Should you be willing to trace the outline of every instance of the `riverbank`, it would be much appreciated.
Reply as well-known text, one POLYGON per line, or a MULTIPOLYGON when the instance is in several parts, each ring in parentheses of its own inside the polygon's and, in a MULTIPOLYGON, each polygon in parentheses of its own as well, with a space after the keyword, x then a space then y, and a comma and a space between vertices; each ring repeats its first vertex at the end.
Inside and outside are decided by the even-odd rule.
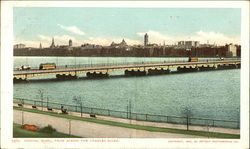
MULTIPOLYGON (((177 137, 206 137, 211 138, 209 137, 216 138, 240 138, 239 130, 222 128, 207 128, 199 126, 189 126, 189 131, 185 130, 187 126, 183 125, 173 124, 162 123, 158 123, 142 121, 138 121, 125 119, 102 116, 97 115, 96 118, 90 118, 89 119, 90 115, 84 113, 81 118, 79 113, 73 112, 69 112, 69 115, 61 114, 59 110, 55 110, 52 112, 36 110, 28 108, 27 109, 27 105, 24 105, 25 108, 14 107, 14 122, 21 124, 22 122, 21 110, 25 111, 24 118, 33 124, 37 123, 37 116, 48 117, 54 117, 50 119, 53 121, 48 121, 40 122, 48 125, 48 122, 52 124, 56 123, 55 117, 63 119, 66 126, 62 125, 55 125, 57 130, 59 129, 56 127, 65 127, 64 129, 69 127, 69 121, 75 121, 72 123, 84 123, 80 125, 95 125, 89 128, 94 132, 105 131, 104 136, 101 137, 118 137, 114 133, 113 135, 109 134, 109 130, 114 130, 120 128, 116 131, 120 130, 123 135, 119 136, 120 137, 128 137, 132 136, 137 137, 137 131, 141 130, 146 131, 141 134, 148 134, 145 132, 152 132, 171 133, 171 135, 168 135, 164 137, 171 136, 171 138, 173 134, 183 134, 177 137), (29 113, 38 114, 31 116, 25 116, 26 112, 29 113), (36 119, 32 119, 33 116, 36 119), (99 129, 105 127, 105 129, 99 129), (128 133, 122 133, 123 131, 128 133), (221 132, 219 133, 215 131, 221 132)), ((64 133, 69 133, 64 130, 62 131, 58 131, 64 133)), ((77 136, 81 136, 82 135, 73 134, 77 136)), ((155 135, 147 135, 151 137, 155 135)), ((94 134, 98 136, 100 134, 94 134)), ((160 137, 157 134, 156 137, 160 137)), ((90 136, 93 134, 91 132, 90 136)), ((91 137, 96 137, 95 135, 91 137)))

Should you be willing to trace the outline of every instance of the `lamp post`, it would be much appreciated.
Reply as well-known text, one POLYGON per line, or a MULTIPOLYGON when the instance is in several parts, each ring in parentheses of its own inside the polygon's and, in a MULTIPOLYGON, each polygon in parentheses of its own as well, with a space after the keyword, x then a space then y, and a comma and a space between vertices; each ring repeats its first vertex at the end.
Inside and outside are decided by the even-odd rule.
POLYGON ((49 96, 47 96, 47 109, 49 108, 49 104, 48 106, 49 102, 49 96))
POLYGON ((40 88, 38 91, 40 95, 41 102, 42 110, 43 112, 43 92, 40 88))
MULTIPOLYGON (((82 118, 82 102, 81 97, 78 97, 74 96, 73 98, 73 102, 75 102, 75 103, 80 105, 81 115, 82 118)), ((76 110, 76 112, 77 112, 77 111, 76 110)))
POLYGON ((128 99, 127 102, 127 119, 131 119, 131 99, 128 99))
POLYGON ((190 111, 189 107, 185 107, 183 114, 185 115, 186 119, 187 130, 189 130, 189 122, 191 115, 191 109, 190 111))

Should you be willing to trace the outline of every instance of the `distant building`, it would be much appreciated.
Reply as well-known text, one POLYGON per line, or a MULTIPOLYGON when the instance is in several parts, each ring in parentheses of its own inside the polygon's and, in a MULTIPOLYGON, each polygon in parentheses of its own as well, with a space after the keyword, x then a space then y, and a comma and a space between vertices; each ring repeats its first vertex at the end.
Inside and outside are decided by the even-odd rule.
POLYGON ((86 43, 82 45, 81 44, 81 49, 96 49, 94 48, 99 49, 103 47, 100 45, 98 45, 86 43))
POLYGON ((178 44, 179 48, 181 46, 185 46, 185 41, 179 41, 178 44))
POLYGON ((70 38, 69 43, 69 47, 72 47, 72 40, 70 38))
POLYGON ((40 42, 39 48, 42 49, 42 44, 40 42))
POLYGON ((121 43, 120 42, 120 46, 127 46, 127 44, 124 39, 123 39, 121 43))
POLYGON ((228 50, 232 55, 230 56, 237 56, 237 47, 231 43, 231 44, 228 45, 227 48, 228 46, 228 50))
POLYGON ((147 44, 147 46, 154 47, 160 46, 159 45, 155 43, 150 43, 152 44, 147 44))
POLYGON ((236 45, 237 51, 237 57, 241 57, 241 45, 236 45))
POLYGON ((147 46, 148 44, 148 36, 147 32, 144 36, 144 46, 147 46))
POLYGON ((200 45, 199 41, 195 41, 195 47, 199 47, 200 45))
POLYGON ((23 44, 15 44, 14 47, 14 49, 20 49, 25 48, 25 45, 23 44))
POLYGON ((118 43, 112 42, 110 46, 112 47, 116 47, 116 48, 120 47, 124 47, 128 46, 124 39, 123 38, 122 42, 118 43))
POLYGON ((179 41, 178 43, 178 47, 185 48, 199 47, 200 46, 199 41, 179 41))
POLYGON ((55 48, 54 38, 52 38, 52 42, 50 48, 55 48))

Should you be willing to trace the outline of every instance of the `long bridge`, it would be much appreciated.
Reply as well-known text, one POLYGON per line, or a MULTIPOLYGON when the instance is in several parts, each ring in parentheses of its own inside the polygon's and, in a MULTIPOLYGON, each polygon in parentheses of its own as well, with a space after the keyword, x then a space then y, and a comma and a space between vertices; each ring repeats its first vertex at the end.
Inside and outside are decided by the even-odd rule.
POLYGON ((173 69, 177 69, 172 72, 188 72, 201 71, 212 70, 225 69, 240 68, 241 62, 240 60, 218 60, 216 61, 210 61, 188 62, 173 62, 169 63, 165 62, 155 63, 128 64, 124 64, 104 66, 90 66, 66 67, 68 66, 62 67, 57 67, 56 69, 48 70, 31 69, 29 70, 14 70, 13 77, 17 80, 27 79, 28 78, 37 76, 54 75, 59 79, 65 79, 76 78, 80 74, 85 74, 89 77, 107 77, 109 74, 109 72, 116 71, 124 71, 125 75, 136 76, 144 75, 163 74, 171 73, 173 69))

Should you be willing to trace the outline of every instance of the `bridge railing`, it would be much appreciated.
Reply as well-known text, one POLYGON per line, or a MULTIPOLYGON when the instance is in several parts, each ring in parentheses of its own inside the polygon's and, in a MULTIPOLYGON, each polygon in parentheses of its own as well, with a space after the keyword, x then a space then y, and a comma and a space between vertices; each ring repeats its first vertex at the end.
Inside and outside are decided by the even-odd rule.
MULTIPOLYGON (((101 67, 110 66, 127 65, 132 65, 149 64, 165 63, 180 62, 187 62, 187 58, 179 59, 181 58, 175 58, 171 59, 168 59, 160 61, 147 61, 129 62, 115 62, 115 61, 107 63, 88 63, 84 64, 66 65, 57 65, 57 69, 74 68, 82 68, 101 67)), ((222 61, 218 58, 199 58, 199 62, 212 61, 222 61)), ((240 60, 240 58, 225 58, 225 60, 240 60)), ((31 70, 39 70, 39 68, 37 67, 31 67, 31 70)), ((19 70, 19 68, 14 68, 14 71, 19 70)))
POLYGON ((96 108, 92 107, 88 107, 76 105, 72 105, 59 103, 51 102, 47 101, 35 100, 20 98, 14 98, 14 102, 30 105, 30 106, 35 105, 41 107, 47 108, 47 107, 55 109, 61 109, 61 107, 68 110, 69 111, 76 112, 80 112, 88 114, 94 114, 98 115, 115 117, 122 118, 138 120, 154 122, 172 123, 177 124, 187 124, 187 121, 189 125, 198 125, 200 126, 215 127, 234 128, 239 129, 240 127, 240 123, 239 121, 227 120, 209 119, 205 118, 198 118, 190 117, 188 118, 184 116, 174 116, 162 115, 150 114, 136 113, 128 111, 119 111, 107 109, 96 108))

